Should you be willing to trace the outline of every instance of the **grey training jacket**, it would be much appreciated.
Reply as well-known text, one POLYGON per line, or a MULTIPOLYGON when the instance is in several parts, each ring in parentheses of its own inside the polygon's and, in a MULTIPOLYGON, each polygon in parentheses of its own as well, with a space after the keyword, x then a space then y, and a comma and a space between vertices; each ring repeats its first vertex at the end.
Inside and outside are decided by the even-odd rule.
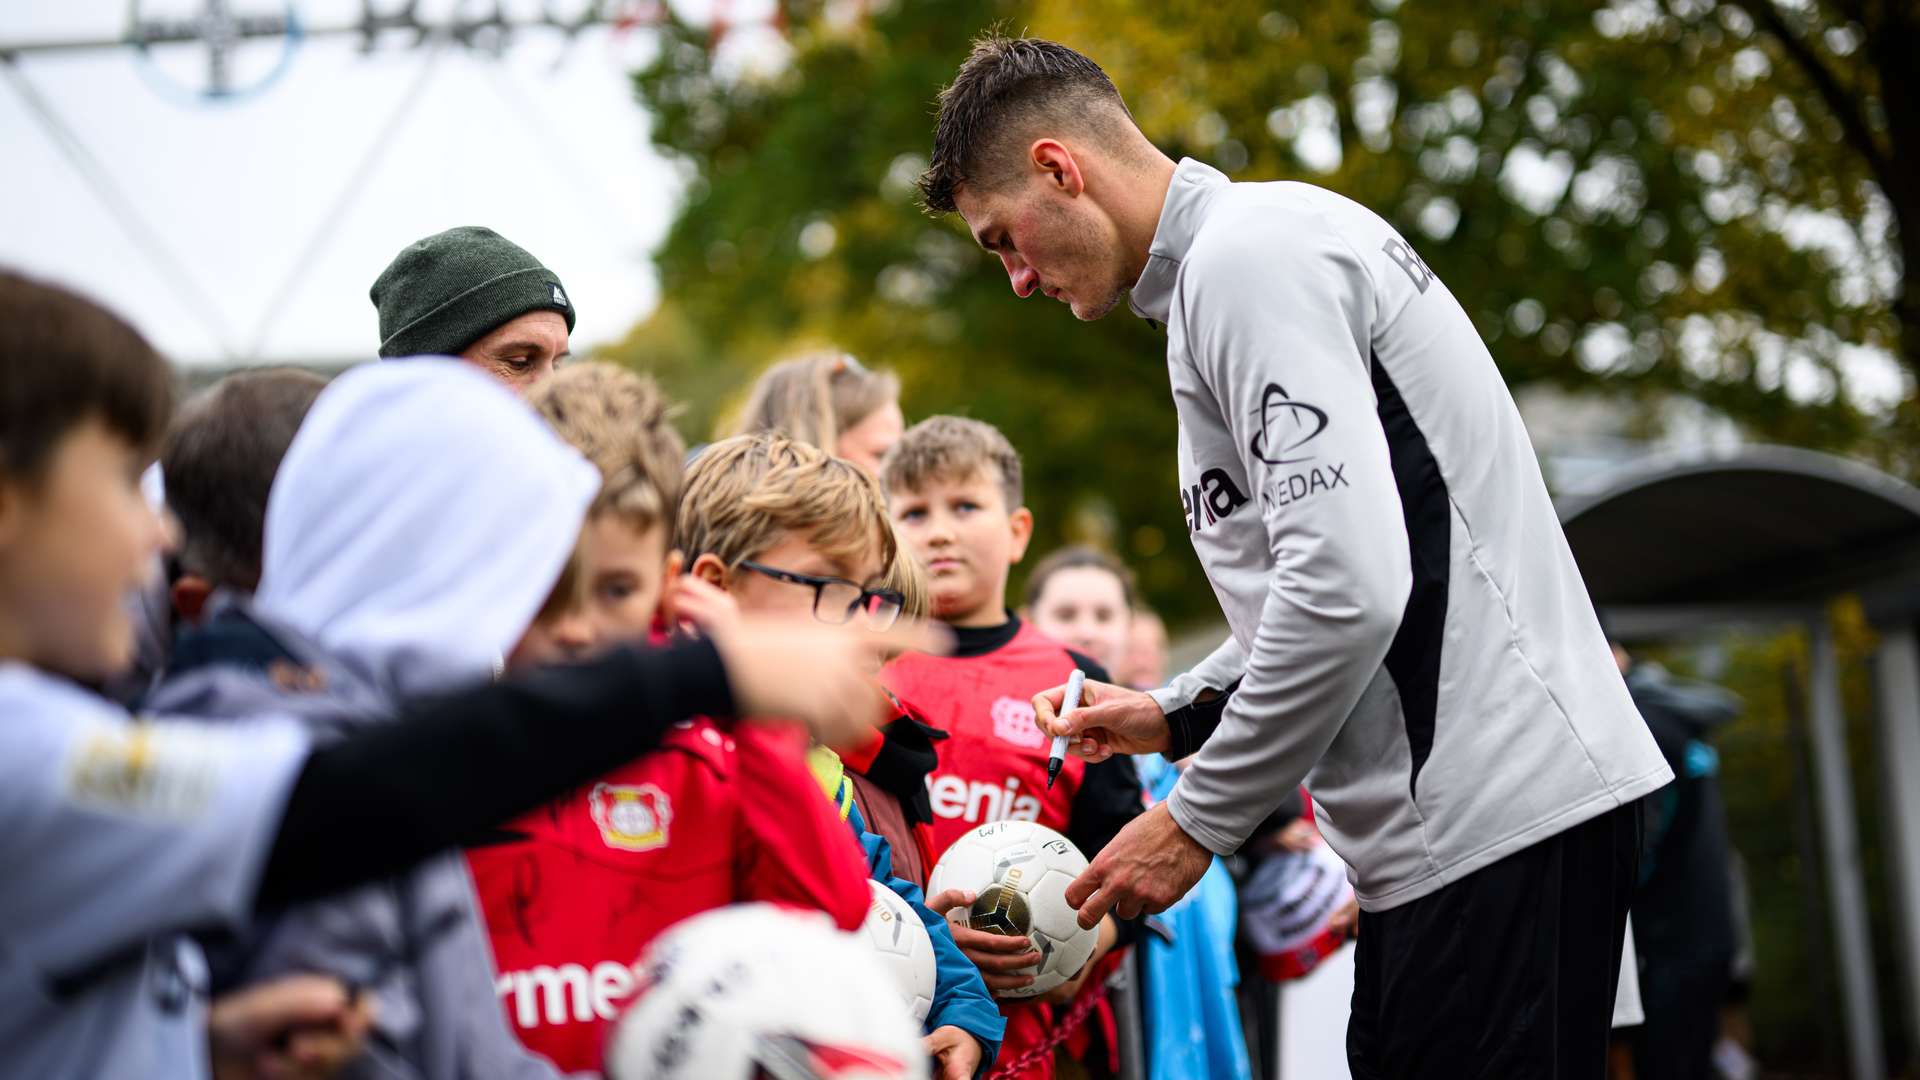
POLYGON ((1232 631, 1231 641, 1154 697, 1170 712, 1240 679, 1218 727, 1166 801, 1181 828, 1214 852, 1233 852, 1276 804, 1305 780, 1324 834, 1348 865, 1364 909, 1390 909, 1662 786, 1672 777, 1627 694, 1559 525, 1519 413, 1469 317, 1408 244, 1374 213, 1336 194, 1302 183, 1232 183, 1208 165, 1184 159, 1176 170, 1131 307, 1167 329, 1167 367, 1178 417, 1181 496, 1192 540, 1232 631))

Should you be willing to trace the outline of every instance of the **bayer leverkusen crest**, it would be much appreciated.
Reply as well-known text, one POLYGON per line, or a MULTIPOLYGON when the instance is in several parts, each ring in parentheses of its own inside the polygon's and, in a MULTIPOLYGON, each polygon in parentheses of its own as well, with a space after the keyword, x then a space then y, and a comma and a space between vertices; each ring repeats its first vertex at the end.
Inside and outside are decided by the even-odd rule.
POLYGON ((671 804, 665 793, 652 784, 628 785, 597 783, 591 791, 589 798, 591 814, 607 846, 622 850, 643 851, 665 846, 668 841, 668 831, 672 816, 671 804))

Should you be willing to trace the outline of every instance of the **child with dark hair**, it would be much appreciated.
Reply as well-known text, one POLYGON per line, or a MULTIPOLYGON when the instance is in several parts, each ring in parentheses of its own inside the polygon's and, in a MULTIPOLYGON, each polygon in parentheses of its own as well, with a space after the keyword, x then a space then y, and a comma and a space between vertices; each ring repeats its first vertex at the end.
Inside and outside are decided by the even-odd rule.
POLYGON ((295 367, 246 371, 227 376, 185 405, 171 427, 160 453, 167 505, 181 523, 180 572, 173 589, 174 602, 184 618, 197 620, 208 597, 216 588, 250 593, 259 582, 263 527, 268 495, 279 464, 312 403, 326 387, 326 379, 295 367))
POLYGON ((301 369, 282 368, 240 372, 225 378, 186 404, 168 431, 159 456, 167 507, 180 523, 182 535, 166 591, 177 631, 161 672, 163 678, 176 668, 189 670, 229 658, 254 655, 255 636, 231 610, 232 601, 249 596, 259 583, 267 498, 282 458, 326 380, 301 369))

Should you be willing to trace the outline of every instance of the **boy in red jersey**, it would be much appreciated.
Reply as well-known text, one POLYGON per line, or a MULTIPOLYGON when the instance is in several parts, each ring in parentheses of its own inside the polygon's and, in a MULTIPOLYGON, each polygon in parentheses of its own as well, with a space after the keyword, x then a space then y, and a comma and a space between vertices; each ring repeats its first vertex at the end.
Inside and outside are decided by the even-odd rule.
MULTIPOLYGON (((513 823, 471 847, 468 856, 488 925, 502 1003, 522 1042, 569 1070, 598 1070, 607 1023, 633 985, 632 966, 653 937, 680 918, 729 903, 762 900, 824 910, 845 930, 861 925, 870 900, 862 855, 804 767, 801 733, 720 728, 704 720, 681 725, 658 750, 513 823)), ((515 667, 566 661, 613 643, 647 638, 669 588, 699 588, 674 582, 680 559, 668 549, 681 483, 681 444, 667 420, 667 406, 650 380, 608 364, 571 365, 536 388, 529 402, 602 472, 603 486, 588 515, 572 567, 508 663, 515 667)))
MULTIPOLYGON (((1034 521, 1024 505, 1020 458, 998 429, 977 420, 938 415, 910 428, 883 463, 882 474, 896 533, 927 570, 936 618, 952 627, 957 639, 951 656, 904 655, 889 664, 882 678, 899 697, 923 710, 929 723, 950 733, 938 746, 939 763, 929 778, 936 855, 975 826, 1004 819, 1036 821, 1067 835, 1090 860, 1142 807, 1141 786, 1130 759, 1118 755, 1094 766, 1070 756, 1053 787, 1047 787, 1048 741, 1034 724, 1032 689, 1058 685, 1076 667, 1105 682, 1102 665, 1038 633, 1005 607, 1009 571, 1025 554, 1034 521)), ((1008 1026, 1002 1065, 1039 1046, 1054 1024, 1052 1005, 1071 1001, 1121 935, 1111 919, 1102 922, 1100 944, 1082 975, 1037 1000, 1001 1002, 1008 1026)), ((955 938, 997 992, 1028 986, 1033 978, 1015 973, 1041 960, 1022 940, 955 927, 955 938)), ((1039 1078, 1052 1076, 1051 1058, 1044 1055, 1017 1075, 1039 1078)), ((951 893, 928 901, 940 910, 962 901, 951 893)), ((1088 1064, 1097 1075, 1110 1056, 1096 1053, 1088 1064)))
MULTIPOLYGON (((905 612, 910 600, 894 583, 911 586, 912 575, 895 572, 901 559, 882 495, 872 477, 849 462, 775 432, 732 437, 707 447, 691 467, 679 509, 675 546, 686 556, 688 576, 721 591, 741 614, 809 617, 824 624, 858 624, 881 630, 905 612)), ((864 811, 876 803, 857 794, 849 772, 833 750, 821 744, 809 756, 816 778, 865 854, 870 876, 907 902, 927 929, 936 967, 933 1000, 923 1026, 936 1080, 963 1080, 984 1075, 993 1064, 1005 1027, 980 973, 954 943, 951 926, 925 905, 921 887, 894 872, 895 848, 868 827, 864 811)), ((870 724, 912 722, 876 682, 865 721, 870 724)))

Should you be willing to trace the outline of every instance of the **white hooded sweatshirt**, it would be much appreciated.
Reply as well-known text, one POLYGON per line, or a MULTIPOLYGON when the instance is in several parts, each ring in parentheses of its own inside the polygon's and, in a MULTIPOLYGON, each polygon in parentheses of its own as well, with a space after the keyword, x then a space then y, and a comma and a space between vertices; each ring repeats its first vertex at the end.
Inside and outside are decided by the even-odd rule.
POLYGON ((261 614, 297 629, 329 654, 398 696, 432 693, 491 676, 537 613, 574 547, 585 512, 600 484, 598 473, 507 390, 469 365, 453 360, 413 359, 360 367, 340 377, 319 396, 287 452, 272 488, 266 516, 261 580, 252 606, 261 614))
MULTIPOLYGON (((266 516, 262 580, 251 608, 259 623, 286 638, 296 655, 318 654, 330 684, 288 710, 306 716, 316 739, 338 733, 341 714, 379 723, 403 698, 442 692, 490 679, 538 611, 572 551, 600 475, 510 392, 468 365, 449 360, 411 359, 358 368, 340 377, 317 399, 276 474, 266 516)), ((497 1000, 486 932, 463 858, 448 852, 395 879, 286 912, 255 939, 250 975, 316 968, 370 986, 378 997, 374 1040, 346 1075, 460 1080, 483 1077, 548 1078, 557 1070, 519 1045, 497 1000)), ((227 716, 257 714, 259 689, 234 688, 232 671, 211 670, 179 693, 225 703, 227 716)))

